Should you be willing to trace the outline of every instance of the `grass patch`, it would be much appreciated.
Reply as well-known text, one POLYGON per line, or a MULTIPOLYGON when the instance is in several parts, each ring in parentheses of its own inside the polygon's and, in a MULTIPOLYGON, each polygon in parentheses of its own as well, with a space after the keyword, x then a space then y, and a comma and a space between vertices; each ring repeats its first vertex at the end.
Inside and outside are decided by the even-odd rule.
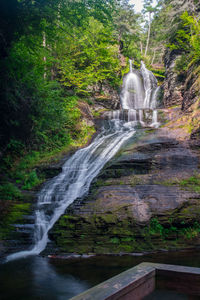
POLYGON ((192 176, 188 178, 182 179, 181 180, 177 178, 170 180, 163 181, 159 182, 160 181, 155 181, 154 184, 157 184, 167 186, 179 186, 185 189, 196 192, 200 192, 200 174, 197 173, 192 176))
POLYGON ((198 174, 193 176, 192 176, 186 179, 182 180, 179 182, 180 186, 185 187, 191 190, 196 192, 200 192, 200 174, 198 174))

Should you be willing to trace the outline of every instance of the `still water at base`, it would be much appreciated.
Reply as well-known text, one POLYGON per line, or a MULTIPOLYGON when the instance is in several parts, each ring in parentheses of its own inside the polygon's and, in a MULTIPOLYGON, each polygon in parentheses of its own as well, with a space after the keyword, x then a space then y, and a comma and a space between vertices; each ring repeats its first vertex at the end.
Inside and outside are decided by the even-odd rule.
POLYGON ((66 300, 101 282, 110 278, 144 261, 153 262, 200 267, 200 251, 193 252, 173 252, 156 254, 141 256, 104 256, 85 258, 68 259, 64 260, 60 259, 50 259, 36 256, 14 261, 0 265, 0 300, 37 300, 41 299, 56 300, 66 300))

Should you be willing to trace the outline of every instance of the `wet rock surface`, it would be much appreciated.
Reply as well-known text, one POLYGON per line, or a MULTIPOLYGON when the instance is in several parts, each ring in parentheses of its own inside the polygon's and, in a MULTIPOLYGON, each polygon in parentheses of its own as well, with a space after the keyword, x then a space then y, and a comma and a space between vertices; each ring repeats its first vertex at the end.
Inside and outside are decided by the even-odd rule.
POLYGON ((34 217, 35 204, 35 200, 36 194, 33 192, 28 193, 26 190, 26 195, 24 195, 24 199, 20 201, 11 202, 7 201, 7 208, 4 209, 4 212, 1 212, 0 229, 0 240, 3 240, 0 244, 0 258, 8 254, 20 251, 29 248, 33 240, 34 224, 35 215, 34 217))
POLYGON ((166 71, 166 75, 164 83, 164 103, 165 107, 182 104, 183 100, 183 93, 182 93, 184 82, 184 78, 179 77, 175 70, 175 66, 176 62, 180 57, 180 53, 175 52, 177 51, 172 51, 168 50, 165 54, 165 58, 164 60, 166 71))
POLYGON ((164 61, 166 70, 165 74, 165 78, 163 86, 164 92, 164 99, 163 99, 165 107, 168 107, 176 105, 180 105, 183 111, 187 112, 191 110, 191 106, 196 102, 197 102, 200 96, 200 69, 195 65, 191 65, 189 69, 184 72, 177 67, 177 64, 181 58, 181 54, 182 54, 180 50, 173 50, 167 49, 165 55, 164 61))
POLYGON ((183 186, 182 181, 199 173, 199 151, 190 147, 190 143, 176 131, 171 131, 166 127, 155 130, 141 129, 104 168, 92 184, 89 195, 84 199, 79 199, 73 204, 50 232, 50 236, 57 244, 59 251, 77 252, 82 253, 88 252, 105 253, 148 251, 161 248, 178 248, 199 245, 200 219, 200 194, 197 190, 183 186))

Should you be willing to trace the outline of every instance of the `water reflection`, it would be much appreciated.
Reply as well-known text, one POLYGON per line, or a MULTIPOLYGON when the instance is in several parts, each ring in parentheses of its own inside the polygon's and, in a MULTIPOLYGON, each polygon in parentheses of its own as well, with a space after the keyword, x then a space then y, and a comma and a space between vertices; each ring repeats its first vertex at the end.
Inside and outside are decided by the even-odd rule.
POLYGON ((35 260, 32 270, 33 276, 33 289, 35 292, 35 296, 41 299, 52 299, 65 300, 70 298, 77 294, 82 292, 90 287, 87 283, 69 274, 64 275, 64 274, 61 275, 57 273, 54 266, 49 264, 47 259, 42 258, 38 256, 35 260))
POLYGON ((196 250, 197 251, 188 251, 151 254, 143 256, 103 256, 91 257, 87 259, 83 258, 69 259, 64 260, 60 259, 50 259, 36 256, 14 261, 0 265, 0 300, 53 300, 66 300, 97 284, 110 278, 144 261, 171 264, 182 265, 196 267, 200 267, 200 251, 196 250))
POLYGON ((90 284, 84 280, 80 280, 79 278, 67 273, 65 274, 58 274, 55 267, 49 263, 47 258, 37 257, 32 257, 25 259, 23 259, 5 264, 1 266, 0 273, 1 286, 0 289, 0 299, 5 300, 11 299, 20 300, 35 300, 39 299, 58 300, 64 300, 69 299, 74 296, 82 292, 90 287, 90 284))

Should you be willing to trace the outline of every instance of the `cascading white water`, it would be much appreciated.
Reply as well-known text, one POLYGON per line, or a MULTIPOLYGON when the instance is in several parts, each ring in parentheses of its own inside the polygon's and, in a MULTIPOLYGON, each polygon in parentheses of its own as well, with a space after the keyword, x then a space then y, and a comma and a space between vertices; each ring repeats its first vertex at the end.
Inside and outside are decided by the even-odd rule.
POLYGON ((140 106, 142 103, 144 96, 144 90, 140 76, 137 73, 131 72, 125 78, 124 80, 122 92, 122 100, 123 98, 122 104, 122 108, 125 109, 136 109, 141 108, 140 106))
POLYGON ((119 118, 108 121, 109 126, 104 126, 101 133, 96 138, 88 147, 79 150, 69 159, 66 162, 63 166, 61 173, 48 182, 46 184, 39 194, 37 208, 35 215, 36 215, 34 239, 34 245, 31 250, 18 252, 10 255, 7 257, 7 261, 31 255, 38 254, 44 250, 48 242, 48 232, 70 204, 76 199, 83 196, 88 192, 91 182, 98 174, 103 167, 116 153, 120 149, 121 145, 133 135, 135 131, 134 127, 130 124, 119 120, 119 118))
POLYGON ((133 70, 132 65, 132 61, 130 60, 130 71, 124 78, 121 96, 121 103, 122 109, 128 111, 128 118, 129 122, 132 121, 138 121, 141 125, 145 126, 144 118, 146 114, 145 110, 152 110, 152 114, 151 118, 152 122, 151 126, 157 127, 159 124, 157 120, 157 113, 156 108, 157 104, 157 100, 159 92, 160 87, 157 87, 157 81, 155 77, 152 72, 145 68, 145 64, 141 61, 141 67, 140 71, 133 70), (139 111, 133 115, 133 110, 139 111))
POLYGON ((151 126, 153 127, 157 126, 158 121, 157 118, 157 110, 153 110, 152 122, 151 126))
POLYGON ((129 109, 128 112, 128 122, 136 122, 137 120, 137 113, 135 109, 129 109))
POLYGON ((101 132, 96 138, 88 147, 79 150, 69 159, 65 163, 60 174, 45 184, 44 188, 39 192, 37 207, 35 214, 34 244, 30 250, 15 253, 8 256, 7 261, 12 260, 30 255, 35 255, 41 253, 45 248, 48 242, 48 233, 60 216, 64 213, 66 209, 75 199, 80 198, 87 194, 92 181, 98 174, 103 167, 117 152, 123 143, 131 137, 135 132, 134 125, 138 121, 144 126, 145 109, 151 109, 153 113, 151 126, 158 127, 157 117, 156 102, 158 91, 156 86, 157 82, 153 74, 145 68, 143 62, 140 73, 132 70, 132 61, 130 61, 130 71, 124 80, 121 98, 123 111, 118 110, 108 113, 108 120, 104 125, 101 132))
POLYGON ((158 86, 155 88, 154 89, 152 93, 152 98, 150 108, 152 109, 156 109, 158 96, 160 91, 160 86, 158 86))
POLYGON ((147 69, 146 68, 144 63, 142 61, 141 64, 141 72, 143 79, 144 82, 145 96, 143 104, 143 108, 150 108, 150 103, 152 99, 152 94, 155 88, 156 90, 157 86, 157 81, 155 77, 152 72, 147 69))

